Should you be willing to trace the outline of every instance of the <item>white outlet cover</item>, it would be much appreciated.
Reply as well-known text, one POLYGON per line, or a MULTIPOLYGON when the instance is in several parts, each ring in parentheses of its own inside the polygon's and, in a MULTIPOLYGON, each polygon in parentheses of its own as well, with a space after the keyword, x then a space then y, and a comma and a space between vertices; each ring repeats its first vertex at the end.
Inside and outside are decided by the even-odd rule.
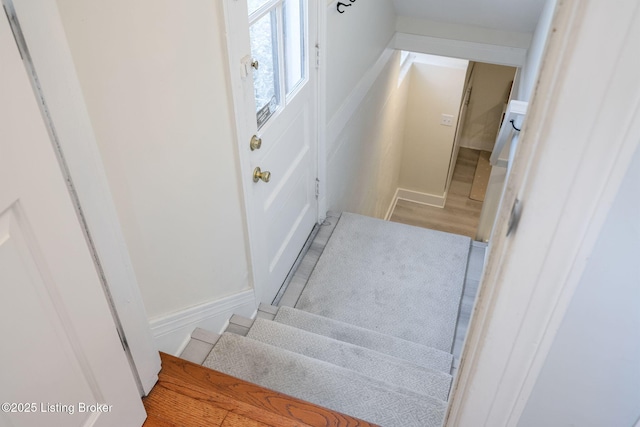
POLYGON ((442 114, 440 124, 444 126, 453 126, 453 115, 446 114, 442 114))

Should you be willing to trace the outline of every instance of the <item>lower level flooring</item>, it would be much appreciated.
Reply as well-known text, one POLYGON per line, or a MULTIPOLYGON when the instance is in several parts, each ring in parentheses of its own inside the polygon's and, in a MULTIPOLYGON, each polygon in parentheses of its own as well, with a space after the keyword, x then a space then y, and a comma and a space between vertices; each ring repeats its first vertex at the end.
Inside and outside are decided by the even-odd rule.
POLYGON ((403 200, 398 200, 390 220, 396 222, 457 234, 468 236, 475 240, 477 232, 483 202, 470 199, 470 194, 478 159, 480 155, 480 151, 462 147, 459 152, 452 180, 444 208, 435 207, 403 200))

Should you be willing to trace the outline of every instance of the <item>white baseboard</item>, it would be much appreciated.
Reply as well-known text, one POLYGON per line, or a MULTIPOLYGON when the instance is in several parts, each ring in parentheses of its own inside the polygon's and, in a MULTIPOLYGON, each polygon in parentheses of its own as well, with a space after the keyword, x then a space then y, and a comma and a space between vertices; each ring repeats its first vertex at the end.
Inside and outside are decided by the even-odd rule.
POLYGON ((478 141, 471 138, 461 138, 459 146, 462 148, 467 148, 476 150, 492 152, 496 140, 490 141, 478 141))
POLYGON ((446 193, 443 195, 436 195, 414 191, 401 188, 397 189, 394 203, 394 207, 398 200, 405 200, 435 207, 443 208, 445 204, 446 198, 446 193))
POLYGON ((253 290, 247 290, 231 296, 212 301, 165 316, 154 318, 149 321, 157 350, 177 356, 187 344, 194 329, 198 327, 220 334, 226 326, 232 314, 237 314, 249 317, 255 312, 257 304, 253 290))
POLYGON ((399 188, 397 188, 391 201, 391 203, 388 209, 384 218, 387 221, 389 221, 392 215, 397 203, 398 199, 398 194, 399 188))

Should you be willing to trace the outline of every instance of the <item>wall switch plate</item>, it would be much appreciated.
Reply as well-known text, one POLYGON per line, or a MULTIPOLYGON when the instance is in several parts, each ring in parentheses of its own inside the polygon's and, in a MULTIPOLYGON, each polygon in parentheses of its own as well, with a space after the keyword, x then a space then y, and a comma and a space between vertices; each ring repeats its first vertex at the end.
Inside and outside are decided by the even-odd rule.
POLYGON ((444 126, 453 126, 453 115, 443 114, 442 113, 440 124, 444 126))

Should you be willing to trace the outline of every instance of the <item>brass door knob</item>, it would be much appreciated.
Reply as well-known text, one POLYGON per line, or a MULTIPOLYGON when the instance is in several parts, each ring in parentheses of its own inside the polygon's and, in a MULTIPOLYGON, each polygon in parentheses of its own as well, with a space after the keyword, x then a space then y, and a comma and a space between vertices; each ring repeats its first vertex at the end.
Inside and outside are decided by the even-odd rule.
POLYGON ((253 175, 253 180, 256 184, 259 180, 261 180, 266 183, 270 182, 271 172, 267 171, 262 172, 260 167, 256 167, 254 170, 253 175))
POLYGON ((251 151, 254 151, 261 148, 262 140, 255 135, 253 135, 250 142, 250 147, 251 151))

